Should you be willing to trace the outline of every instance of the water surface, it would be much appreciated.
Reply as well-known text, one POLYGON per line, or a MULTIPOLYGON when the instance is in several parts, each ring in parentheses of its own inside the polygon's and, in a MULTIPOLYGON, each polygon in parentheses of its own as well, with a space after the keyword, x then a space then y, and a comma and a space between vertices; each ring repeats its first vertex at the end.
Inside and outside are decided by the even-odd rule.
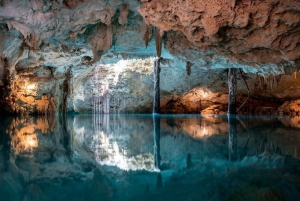
POLYGON ((2 118, 0 128, 0 200, 175 200, 297 200, 300 196, 300 164, 299 159, 300 151, 300 118, 282 117, 268 117, 240 116, 232 118, 225 116, 173 115, 148 115, 76 115, 78 116, 2 118))

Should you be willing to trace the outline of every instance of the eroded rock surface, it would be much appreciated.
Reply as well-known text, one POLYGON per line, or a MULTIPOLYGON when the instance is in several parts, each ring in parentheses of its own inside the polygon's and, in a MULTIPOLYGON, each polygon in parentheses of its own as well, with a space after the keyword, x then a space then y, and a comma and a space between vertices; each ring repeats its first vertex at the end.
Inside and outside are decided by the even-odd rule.
POLYGON ((216 52, 248 62, 262 62, 279 63, 283 61, 292 61, 298 59, 300 55, 299 50, 300 46, 299 41, 300 2, 295 0, 279 1, 281 0, 255 1, 244 0, 240 1, 222 0, 203 0, 199 1, 191 0, 178 0, 174 1, 168 0, 161 1, 157 0, 145 1, 143 5, 138 8, 147 23, 159 28, 164 31, 178 31, 184 34, 195 46, 202 47, 208 47, 216 52))
MULTIPOLYGON (((286 101, 292 101, 300 98, 299 79, 299 2, 290 0, 286 1, 272 0, 262 2, 254 1, 190 1, 155 1, 121 1, 117 0, 105 1, 86 0, 70 1, 55 1, 27 0, 17 1, 3 0, 0 5, 0 106, 8 113, 21 114, 48 114, 64 112, 101 113, 147 113, 152 111, 153 83, 152 72, 153 60, 156 54, 155 43, 152 37, 154 27, 158 27, 164 33, 163 40, 161 80, 161 110, 165 113, 206 113, 223 114, 227 109, 227 68, 240 68, 244 73, 250 92, 250 99, 239 112, 245 114, 283 114, 276 109, 286 101)), ((247 97, 248 91, 241 75, 239 75, 237 100, 240 107, 247 97)))

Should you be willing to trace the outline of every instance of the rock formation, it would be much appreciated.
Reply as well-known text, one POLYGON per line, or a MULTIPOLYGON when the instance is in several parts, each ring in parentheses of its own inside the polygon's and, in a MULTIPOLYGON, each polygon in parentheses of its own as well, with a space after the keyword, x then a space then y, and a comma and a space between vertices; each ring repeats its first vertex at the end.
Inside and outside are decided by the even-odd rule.
MULTIPOLYGON (((300 39, 300 2, 295 0, 269 0, 263 1, 245 0, 237 1, 229 0, 211 1, 177 0, 173 1, 141 0, 100 0, 53 1, 47 0, 1 0, 0 7, 0 105, 6 113, 15 114, 49 114, 63 112, 103 112, 105 107, 107 112, 114 113, 151 112, 152 104, 152 86, 153 60, 156 54, 154 39, 152 35, 154 27, 159 28, 163 41, 161 65, 161 111, 165 113, 209 113, 218 114, 226 112, 228 99, 227 68, 241 68, 245 75, 250 91, 250 99, 238 113, 256 114, 283 114, 298 115, 295 100, 300 99, 299 77, 300 39)), ((238 74, 237 104, 238 108, 247 97, 247 88, 242 78, 238 74)))
POLYGON ((278 0, 257 1, 245 0, 238 1, 234 0, 203 0, 199 1, 191 0, 166 0, 162 1, 156 0, 145 1, 145 3, 138 8, 147 23, 159 28, 164 31, 177 31, 182 33, 196 46, 213 50, 215 53, 225 55, 230 58, 232 57, 247 62, 262 62, 279 63, 283 61, 293 61, 298 59, 300 55, 299 50, 300 46, 299 41, 300 2, 293 0, 282 1, 278 0))

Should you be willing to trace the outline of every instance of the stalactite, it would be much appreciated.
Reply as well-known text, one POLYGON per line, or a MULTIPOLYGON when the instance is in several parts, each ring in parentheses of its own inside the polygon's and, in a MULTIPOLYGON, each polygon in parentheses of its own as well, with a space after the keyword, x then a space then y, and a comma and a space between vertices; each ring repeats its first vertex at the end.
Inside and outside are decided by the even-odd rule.
POLYGON ((259 76, 259 81, 260 89, 262 90, 266 90, 268 87, 269 85, 271 90, 277 87, 278 85, 277 76, 273 75, 275 76, 271 76, 271 75, 269 76, 259 76))
POLYGON ((30 34, 25 40, 26 44, 33 50, 36 51, 38 50, 41 43, 41 40, 40 40, 38 35, 34 33, 32 34, 30 34))
POLYGON ((128 23, 128 12, 129 12, 128 8, 129 8, 128 4, 125 4, 121 6, 120 9, 120 14, 118 20, 119 24, 123 25, 124 24, 128 23))
POLYGON ((13 28, 21 32, 24 38, 25 43, 32 49, 35 50, 35 51, 39 49, 39 45, 40 45, 42 41, 40 39, 39 35, 35 33, 33 29, 30 27, 26 25, 16 21, 12 20, 6 20, 9 31, 12 27, 13 28))
POLYGON ((103 50, 107 50, 112 46, 113 36, 113 31, 112 26, 110 23, 108 26, 107 24, 106 35, 106 42, 103 48, 103 50))
POLYGON ((143 40, 146 46, 147 48, 148 46, 148 44, 152 36, 152 26, 148 25, 147 25, 145 21, 143 21, 141 32, 142 32, 143 40))
POLYGON ((68 34, 70 35, 70 38, 75 44, 77 40, 77 33, 72 31, 68 34))
POLYGON ((274 87, 277 87, 278 85, 278 81, 276 76, 274 76, 274 87))
POLYGON ((72 70, 72 66, 73 68, 72 64, 67 71, 65 75, 66 77, 66 78, 62 86, 62 93, 63 93, 62 95, 63 97, 61 109, 62 113, 65 114, 67 113, 68 106, 67 101, 69 94, 70 96, 71 89, 70 85, 72 77, 73 77, 72 70))
POLYGON ((113 38, 113 33, 112 26, 110 23, 109 25, 105 25, 98 27, 95 33, 90 39, 90 44, 91 42, 93 52, 94 60, 96 60, 99 58, 98 51, 102 51, 102 50, 106 51, 109 50, 112 44, 113 38))
POLYGON ((244 81, 245 84, 247 89, 247 98, 246 99, 237 110, 237 113, 239 111, 248 100, 250 96, 250 91, 247 83, 244 75, 242 69, 239 69, 240 71, 241 76, 244 81))
POLYGON ((191 73, 191 68, 192 64, 188 61, 186 63, 186 72, 189 77, 191 73))
POLYGON ((273 75, 270 79, 270 85, 271 91, 273 89, 274 85, 274 77, 273 75))
POLYGON ((267 89, 267 83, 268 83, 265 75, 263 75, 263 86, 262 90, 263 90, 267 89))
POLYGON ((263 90, 264 88, 263 89, 264 84, 264 80, 262 76, 259 76, 260 89, 263 90))
POLYGON ((162 34, 161 34, 159 29, 157 28, 156 27, 155 33, 155 37, 156 51, 157 57, 161 57, 162 49, 162 34))

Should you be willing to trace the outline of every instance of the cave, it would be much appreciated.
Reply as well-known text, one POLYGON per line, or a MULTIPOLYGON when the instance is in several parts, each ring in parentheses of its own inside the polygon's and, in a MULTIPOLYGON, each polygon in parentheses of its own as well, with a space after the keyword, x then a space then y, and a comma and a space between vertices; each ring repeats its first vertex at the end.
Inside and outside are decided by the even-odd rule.
POLYGON ((0 200, 298 200, 300 195, 300 1, 296 0, 0 0, 0 200))

